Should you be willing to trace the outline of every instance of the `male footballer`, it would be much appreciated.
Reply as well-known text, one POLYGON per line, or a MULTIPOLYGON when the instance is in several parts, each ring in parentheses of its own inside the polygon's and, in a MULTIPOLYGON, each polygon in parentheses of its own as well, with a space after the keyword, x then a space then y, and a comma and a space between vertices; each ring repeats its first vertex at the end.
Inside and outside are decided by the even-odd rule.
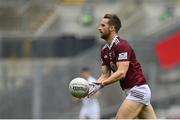
POLYGON ((119 81, 122 89, 125 93, 126 97, 116 114, 116 119, 132 119, 136 118, 149 119, 156 119, 156 115, 151 104, 150 103, 151 96, 151 92, 149 87, 143 74, 140 63, 137 61, 135 53, 133 49, 126 40, 123 39, 118 36, 118 31, 120 30, 121 26, 121 22, 117 15, 113 14, 106 14, 103 18, 98 29, 101 35, 101 38, 105 40, 106 44, 102 47, 101 52, 102 65, 101 70, 102 71, 100 76, 96 83, 93 84, 89 91, 88 95, 89 97, 96 93, 97 91, 103 87, 116 82, 119 81))

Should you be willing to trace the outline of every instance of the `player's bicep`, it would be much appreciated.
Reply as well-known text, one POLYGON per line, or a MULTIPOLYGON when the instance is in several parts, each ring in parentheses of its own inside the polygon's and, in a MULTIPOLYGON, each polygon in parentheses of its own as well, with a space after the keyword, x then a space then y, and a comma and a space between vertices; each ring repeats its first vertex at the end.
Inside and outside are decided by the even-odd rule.
POLYGON ((122 73, 125 78, 127 72, 129 68, 129 63, 131 62, 127 61, 121 61, 116 63, 118 68, 117 71, 122 73))

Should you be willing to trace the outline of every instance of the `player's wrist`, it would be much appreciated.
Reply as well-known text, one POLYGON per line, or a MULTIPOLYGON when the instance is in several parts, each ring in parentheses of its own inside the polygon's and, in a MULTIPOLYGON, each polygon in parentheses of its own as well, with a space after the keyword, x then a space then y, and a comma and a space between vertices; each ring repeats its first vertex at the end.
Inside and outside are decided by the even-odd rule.
POLYGON ((101 88, 105 87, 104 86, 104 85, 103 81, 100 82, 101 88))

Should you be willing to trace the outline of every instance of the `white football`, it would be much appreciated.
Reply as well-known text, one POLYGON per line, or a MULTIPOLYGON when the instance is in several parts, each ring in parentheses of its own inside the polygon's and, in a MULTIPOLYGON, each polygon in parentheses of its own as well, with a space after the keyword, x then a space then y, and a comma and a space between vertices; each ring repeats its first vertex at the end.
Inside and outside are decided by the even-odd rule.
POLYGON ((75 78, 72 80, 71 81, 69 84, 69 90, 72 96, 77 97, 75 98, 80 98, 85 97, 88 93, 89 89, 89 85, 87 81, 88 80, 86 80, 82 78, 79 77, 75 78))

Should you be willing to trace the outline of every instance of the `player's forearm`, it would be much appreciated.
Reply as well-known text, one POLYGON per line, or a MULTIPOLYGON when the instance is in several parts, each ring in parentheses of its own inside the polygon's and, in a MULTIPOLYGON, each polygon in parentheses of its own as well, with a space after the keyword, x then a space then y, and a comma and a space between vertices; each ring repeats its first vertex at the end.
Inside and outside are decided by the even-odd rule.
POLYGON ((125 77, 125 72, 123 71, 117 71, 114 73, 108 78, 102 81, 102 85, 105 86, 111 84, 120 80, 125 77))
POLYGON ((108 79, 108 78, 110 75, 103 74, 98 78, 97 82, 101 82, 107 79, 108 79))

